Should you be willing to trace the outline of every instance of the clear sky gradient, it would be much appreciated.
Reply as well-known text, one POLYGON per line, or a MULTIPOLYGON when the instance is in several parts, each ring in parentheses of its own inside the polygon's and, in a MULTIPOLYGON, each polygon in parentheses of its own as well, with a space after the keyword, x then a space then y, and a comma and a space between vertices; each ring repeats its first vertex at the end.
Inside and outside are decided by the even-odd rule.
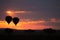
MULTIPOLYGON (((30 29, 31 28, 31 29, 43 29, 43 28, 49 28, 50 26, 51 28, 60 29, 60 0, 0 0, 0 24, 1 25, 0 28, 5 28, 5 27, 8 27, 8 25, 5 24, 4 21, 6 16, 8 15, 6 12, 7 11, 9 10, 15 12, 15 11, 19 11, 19 13, 16 12, 16 13, 15 13, 12 15, 12 14, 9 14, 10 16, 15 17, 17 16, 20 19, 20 22, 18 23, 18 26, 16 27, 16 29, 21 29, 20 27, 22 27, 22 29, 30 29), (5 27, 4 26, 2 26, 3 23, 5 25, 5 27), (20 26, 21 24, 22 26, 20 26), (23 12, 20 12, 23 11, 23 12), (30 22, 28 23, 28 22, 30 22), (23 21, 23 22, 22 22, 23 21), (2 22, 2 23, 1 22, 2 22), (20 23, 21 22, 21 23, 20 23), (33 23, 32 23, 33 22, 33 23), (22 24, 23 24, 23 25, 22 24), (20 27, 19 26, 20 26, 20 27)), ((11 28, 11 26, 9 26, 11 28)), ((15 26, 13 28, 15 28, 15 26)), ((13 24, 13 23, 12 23, 13 24)), ((11 24, 10 24, 11 25, 11 24)))

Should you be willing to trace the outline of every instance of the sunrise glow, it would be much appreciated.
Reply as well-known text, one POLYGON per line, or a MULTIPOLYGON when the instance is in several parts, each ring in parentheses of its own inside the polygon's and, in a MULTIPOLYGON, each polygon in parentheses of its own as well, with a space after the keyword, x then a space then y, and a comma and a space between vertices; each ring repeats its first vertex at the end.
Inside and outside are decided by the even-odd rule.
POLYGON ((0 0, 0 28, 10 28, 20 30, 21 29, 25 30, 23 29, 38 29, 36 30, 48 28, 60 29, 60 10, 59 12, 60 8, 60 5, 59 7, 60 3, 60 2, 55 0, 45 0, 47 1, 43 0, 44 1, 38 0, 0 0), (16 16, 19 20, 18 24, 17 25, 13 24, 18 20, 16 18, 15 21, 13 20, 16 16), (7 16, 11 16, 12 20, 8 18, 10 17, 7 16), (11 20, 10 24, 8 24, 8 21, 11 20), (56 7, 56 5, 57 5, 57 6, 56 7), (7 21, 7 22, 6 23, 6 21, 7 21))
POLYGON ((46 28, 53 27, 51 26, 44 25, 45 21, 20 21, 16 26, 12 21, 9 25, 6 21, 0 21, 0 28, 9 28, 19 30, 28 30, 29 29, 38 30, 46 28), (40 26, 39 24, 40 22, 40 26), (3 24, 3 25, 2 26, 2 24, 3 24))
POLYGON ((14 12, 12 11, 6 11, 7 15, 12 16, 14 15, 14 12))

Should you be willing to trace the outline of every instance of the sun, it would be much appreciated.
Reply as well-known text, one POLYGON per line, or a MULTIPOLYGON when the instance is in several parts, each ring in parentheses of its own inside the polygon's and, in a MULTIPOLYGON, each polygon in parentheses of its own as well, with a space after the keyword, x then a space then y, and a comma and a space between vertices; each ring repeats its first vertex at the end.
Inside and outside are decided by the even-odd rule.
POLYGON ((13 13, 11 11, 7 11, 7 13, 13 13))
POLYGON ((12 11, 6 11, 7 15, 12 16, 14 15, 14 12, 12 11))

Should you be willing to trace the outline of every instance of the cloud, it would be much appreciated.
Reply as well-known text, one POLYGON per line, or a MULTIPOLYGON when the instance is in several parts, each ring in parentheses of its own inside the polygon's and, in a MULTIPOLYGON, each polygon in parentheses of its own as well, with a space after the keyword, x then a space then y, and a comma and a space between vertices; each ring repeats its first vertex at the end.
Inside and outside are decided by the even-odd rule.
POLYGON ((14 13, 32 13, 32 11, 14 11, 14 13))
POLYGON ((50 21, 53 22, 57 22, 57 19, 53 18, 51 18, 50 21))
POLYGON ((60 19, 52 18, 51 17, 50 22, 56 22, 54 23, 59 22, 60 22, 60 19))

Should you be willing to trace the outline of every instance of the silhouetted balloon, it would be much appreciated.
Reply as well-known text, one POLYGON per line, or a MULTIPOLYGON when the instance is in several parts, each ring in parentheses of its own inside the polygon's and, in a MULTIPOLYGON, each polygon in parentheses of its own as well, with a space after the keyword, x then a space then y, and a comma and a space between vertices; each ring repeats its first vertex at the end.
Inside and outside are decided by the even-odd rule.
POLYGON ((12 21, 12 17, 10 16, 6 16, 5 20, 6 20, 8 24, 12 21))
POLYGON ((19 18, 15 17, 14 16, 13 21, 15 25, 19 22, 19 18))

